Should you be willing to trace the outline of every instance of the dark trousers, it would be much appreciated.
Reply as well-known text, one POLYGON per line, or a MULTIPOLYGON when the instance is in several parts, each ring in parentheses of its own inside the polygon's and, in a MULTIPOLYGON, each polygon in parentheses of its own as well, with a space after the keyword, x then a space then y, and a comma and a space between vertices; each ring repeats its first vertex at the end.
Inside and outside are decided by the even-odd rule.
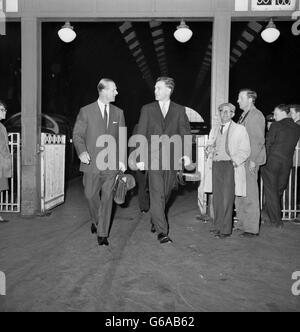
POLYGON ((214 221, 214 225, 216 230, 223 234, 229 235, 232 231, 233 217, 233 209, 235 193, 235 189, 234 170, 233 165, 231 161, 220 161, 216 162, 213 162, 212 173, 212 183, 213 199, 214 221))
POLYGON ((141 211, 148 211, 150 208, 150 200, 149 191, 148 178, 148 174, 147 172, 137 171, 136 174, 136 179, 138 186, 138 195, 139 207, 141 211))
POLYGON ((282 224, 281 207, 281 201, 283 193, 287 186, 292 165, 289 161, 285 160, 285 161, 270 157, 266 165, 262 169, 262 174, 264 189, 265 198, 265 202, 264 211, 272 224, 279 226, 282 224))
POLYGON ((150 211, 152 222, 155 227, 157 233, 163 233, 167 235, 169 231, 169 227, 168 222, 166 216, 166 206, 170 198, 172 191, 176 186, 176 171, 148 171, 149 180, 150 202, 150 211))
POLYGON ((90 173, 84 173, 83 179, 84 191, 86 199, 87 199, 92 223, 96 224, 98 229, 98 236, 104 237, 108 236, 110 226, 112 210, 113 200, 113 191, 115 179, 117 173, 112 171, 107 171, 96 174, 90 173), (101 200, 100 197, 100 190, 101 192, 101 200))

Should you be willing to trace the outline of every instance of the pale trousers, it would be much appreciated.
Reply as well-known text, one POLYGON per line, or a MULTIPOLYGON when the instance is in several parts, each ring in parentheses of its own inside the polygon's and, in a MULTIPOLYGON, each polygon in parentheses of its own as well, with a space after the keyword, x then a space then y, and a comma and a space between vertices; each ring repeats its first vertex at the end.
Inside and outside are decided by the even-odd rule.
POLYGON ((259 167, 256 168, 255 174, 250 173, 249 168, 249 162, 247 162, 245 166, 246 170, 246 189, 247 197, 236 197, 235 202, 237 217, 239 221, 239 224, 243 231, 255 234, 259 234, 260 218, 259 193, 258 180, 258 173, 259 167))

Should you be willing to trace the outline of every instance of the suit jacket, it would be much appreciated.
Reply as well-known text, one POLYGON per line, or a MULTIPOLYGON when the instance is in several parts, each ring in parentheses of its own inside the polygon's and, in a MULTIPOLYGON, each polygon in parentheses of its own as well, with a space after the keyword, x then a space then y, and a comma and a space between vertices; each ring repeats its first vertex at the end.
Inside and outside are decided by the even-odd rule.
POLYGON ((159 102, 154 102, 146 105, 142 108, 137 130, 137 134, 142 135, 147 138, 148 145, 143 147, 143 153, 141 156, 141 160, 152 169, 158 165, 160 170, 177 169, 179 160, 183 155, 187 155, 191 160, 192 154, 192 142, 186 139, 186 146, 184 150, 184 136, 191 135, 190 125, 184 107, 171 101, 166 118, 163 117, 159 104, 159 102), (167 155, 167 150, 170 145, 166 144, 159 145, 157 144, 151 144, 154 134, 157 138, 163 135, 170 139, 176 135, 180 136, 182 143, 182 150, 177 147, 176 152, 173 144, 171 144, 170 155, 167 155))
POLYGON ((127 144, 127 137, 121 137, 119 140, 119 128, 126 130, 123 111, 114 105, 110 104, 109 124, 107 129, 100 110, 97 101, 82 108, 79 113, 73 131, 73 142, 79 157, 81 153, 86 151, 89 153, 91 160, 89 165, 81 163, 80 167, 80 171, 90 173, 99 173, 99 169, 97 165, 100 159, 96 162, 98 155, 107 147, 97 147, 96 144, 97 140, 104 135, 110 135, 114 140, 116 144, 109 146, 109 152, 115 159, 114 166, 114 170, 119 170, 119 161, 122 161, 126 166, 127 144))
POLYGON ((0 123, 0 178, 10 178, 12 175, 12 158, 9 149, 8 142, 8 138, 6 129, 2 123, 0 123))
POLYGON ((292 159, 295 151, 296 146, 300 136, 300 129, 299 125, 294 122, 291 118, 286 118, 277 122, 273 122, 270 128, 266 138, 267 158, 267 163, 269 159, 283 160, 286 163, 287 167, 290 167, 292 163, 292 159))
MULTIPOLYGON (((245 162, 249 157, 251 152, 249 136, 244 126, 237 124, 232 120, 227 132, 226 143, 226 148, 227 152, 231 158, 238 166, 234 168, 235 188, 235 195, 246 197, 246 181, 245 162)), ((213 151, 208 155, 205 166, 205 174, 204 178, 205 183, 204 187, 205 192, 212 192, 212 175, 213 151)), ((212 129, 209 136, 208 145, 214 147, 216 142, 217 136, 220 130, 220 125, 218 125, 212 129)))
POLYGON ((251 153, 249 160, 255 162, 256 165, 261 165, 265 164, 266 160, 265 139, 265 118, 263 114, 253 105, 249 112, 245 117, 241 124, 245 126, 248 133, 250 139, 251 153))

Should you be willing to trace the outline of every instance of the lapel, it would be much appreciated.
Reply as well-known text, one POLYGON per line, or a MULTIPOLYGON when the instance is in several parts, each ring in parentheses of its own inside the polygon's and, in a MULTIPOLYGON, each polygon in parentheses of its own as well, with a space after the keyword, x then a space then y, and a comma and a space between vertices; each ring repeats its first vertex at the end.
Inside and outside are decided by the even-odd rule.
POLYGON ((164 125, 165 120, 162 114, 162 112, 158 101, 156 102, 155 103, 154 112, 155 118, 155 122, 161 126, 161 130, 163 133, 165 125, 165 123, 164 125))
POLYGON ((168 111, 165 120, 164 118, 165 122, 165 129, 167 129, 172 122, 172 121, 174 118, 175 105, 174 104, 171 100, 170 103, 168 111))
POLYGON ((116 114, 114 106, 111 104, 110 103, 109 110, 110 108, 109 113, 109 120, 107 132, 112 132, 113 126, 113 122, 116 122, 117 121, 116 116, 116 114))
POLYGON ((241 123, 239 123, 243 125, 246 126, 247 121, 248 122, 256 108, 255 107, 253 104, 252 106, 245 116, 244 117, 241 123))
POLYGON ((6 145, 8 145, 8 141, 7 132, 5 127, 0 121, 0 131, 2 131, 5 141, 6 145))

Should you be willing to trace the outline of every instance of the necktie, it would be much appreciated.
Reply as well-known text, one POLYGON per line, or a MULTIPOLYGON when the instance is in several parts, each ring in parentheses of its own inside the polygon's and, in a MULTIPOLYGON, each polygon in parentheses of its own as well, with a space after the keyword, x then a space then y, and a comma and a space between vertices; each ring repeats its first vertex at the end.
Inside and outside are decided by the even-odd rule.
POLYGON ((238 124, 241 124, 242 123, 244 118, 243 114, 242 114, 239 119, 238 122, 238 124))
POLYGON ((223 133, 223 132, 225 125, 221 125, 220 132, 222 135, 223 133))
POLYGON ((249 114, 250 112, 249 110, 247 113, 243 113, 240 117, 238 121, 238 124, 242 124, 245 120, 249 114))
POLYGON ((108 115, 107 108, 107 104, 105 104, 104 113, 104 121, 106 125, 106 129, 108 126, 108 115))

